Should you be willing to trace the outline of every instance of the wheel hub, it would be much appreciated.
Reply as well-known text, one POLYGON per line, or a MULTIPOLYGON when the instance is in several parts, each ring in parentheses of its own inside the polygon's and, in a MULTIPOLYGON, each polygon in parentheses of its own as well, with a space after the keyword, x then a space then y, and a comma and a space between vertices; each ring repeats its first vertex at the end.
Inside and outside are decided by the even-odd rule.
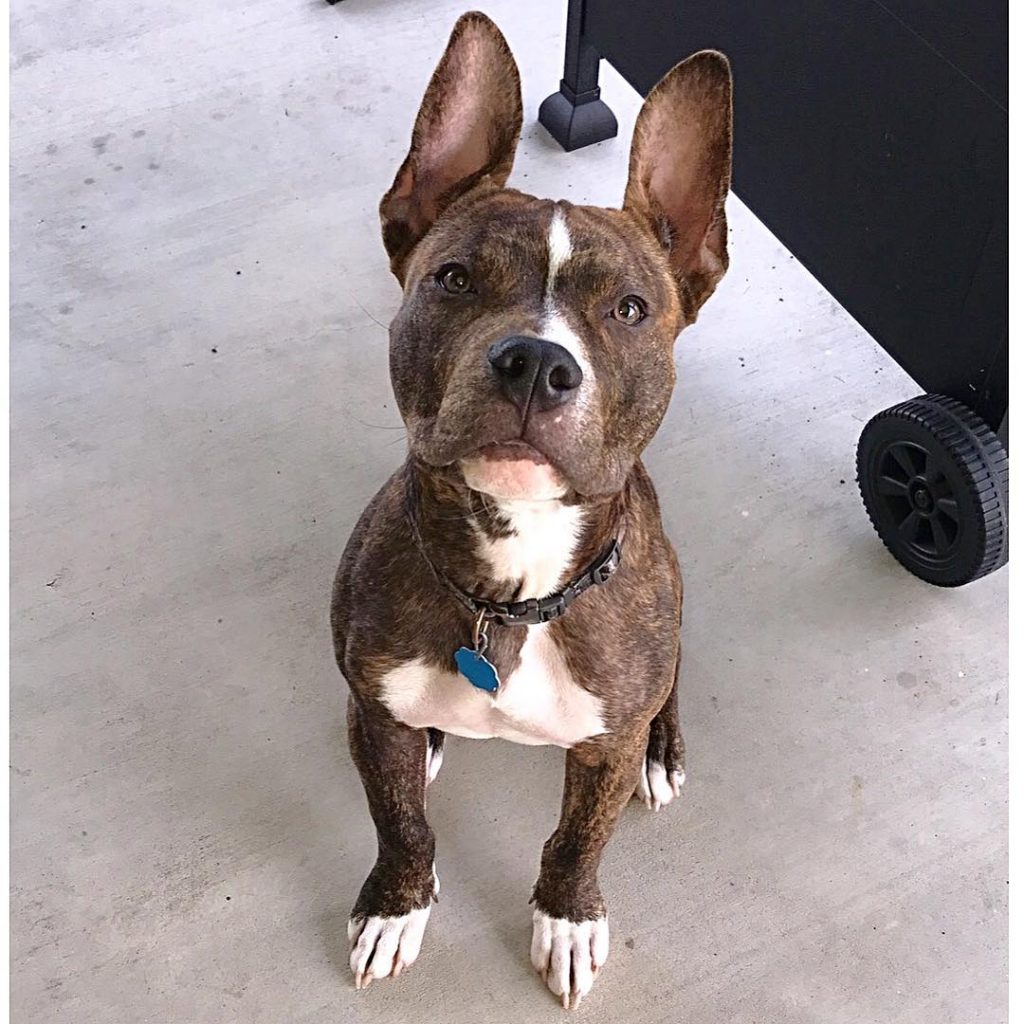
POLYGON ((942 465, 933 453, 913 442, 901 441, 889 445, 882 459, 880 480, 881 488, 900 542, 915 553, 916 558, 933 562, 951 557, 959 535, 959 514, 949 481, 942 465))
POLYGON ((928 515, 934 511, 935 505, 934 498, 926 482, 920 481, 916 481, 909 489, 910 497, 913 504, 917 510, 923 514, 928 515))

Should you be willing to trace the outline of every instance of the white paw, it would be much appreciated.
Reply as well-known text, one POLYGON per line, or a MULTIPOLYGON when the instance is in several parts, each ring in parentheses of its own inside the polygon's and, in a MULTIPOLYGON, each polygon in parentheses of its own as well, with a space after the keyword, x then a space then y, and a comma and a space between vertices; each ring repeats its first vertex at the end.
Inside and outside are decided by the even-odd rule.
POLYGON ((374 979, 396 977, 416 960, 419 953, 430 909, 429 905, 400 917, 373 917, 350 920, 348 926, 350 949, 350 966, 355 978, 355 988, 360 989, 367 988, 374 979))
POLYGON ((553 918, 536 909, 533 916, 533 935, 531 947, 531 958, 533 965, 566 1009, 575 1009, 581 1000, 591 989, 598 970, 607 960, 609 949, 609 935, 607 918, 577 922, 553 918))
POLYGON ((657 811, 680 795, 680 791, 685 779, 685 772, 679 769, 673 771, 671 775, 667 774, 664 765, 658 762, 650 761, 645 758, 638 785, 635 792, 648 808, 657 811))
POLYGON ((441 768, 443 761, 443 747, 435 748, 427 744, 425 772, 426 780, 426 785, 429 786, 436 778, 441 768))

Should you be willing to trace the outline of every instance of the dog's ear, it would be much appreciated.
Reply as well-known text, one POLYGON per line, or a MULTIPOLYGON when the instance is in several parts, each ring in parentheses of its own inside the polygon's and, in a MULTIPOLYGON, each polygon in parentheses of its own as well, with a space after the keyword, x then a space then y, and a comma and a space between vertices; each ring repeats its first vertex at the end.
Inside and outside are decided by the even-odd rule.
POLYGON ((732 135, 732 77, 728 59, 719 52, 699 51, 675 67, 650 92, 637 119, 632 144, 624 208, 650 227, 666 250, 677 284, 686 321, 691 323, 727 269, 727 231, 724 205, 730 182, 732 135))
POLYGON ((414 125, 410 150, 380 208, 383 237, 393 271, 401 282, 409 254, 448 205, 471 188, 487 179, 502 187, 510 172, 522 124, 522 102, 518 69, 504 37, 491 20, 478 11, 463 15, 456 23, 445 52, 430 81, 414 125))

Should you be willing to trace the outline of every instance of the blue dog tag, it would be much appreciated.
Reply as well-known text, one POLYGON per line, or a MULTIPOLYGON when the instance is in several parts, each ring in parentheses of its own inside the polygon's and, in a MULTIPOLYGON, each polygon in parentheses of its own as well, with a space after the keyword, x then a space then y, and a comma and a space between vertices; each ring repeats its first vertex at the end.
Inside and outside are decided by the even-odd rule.
POLYGON ((456 650, 453 657, 460 673, 475 687, 494 694, 499 688, 500 682, 496 669, 482 653, 478 653, 470 648, 463 646, 456 650))

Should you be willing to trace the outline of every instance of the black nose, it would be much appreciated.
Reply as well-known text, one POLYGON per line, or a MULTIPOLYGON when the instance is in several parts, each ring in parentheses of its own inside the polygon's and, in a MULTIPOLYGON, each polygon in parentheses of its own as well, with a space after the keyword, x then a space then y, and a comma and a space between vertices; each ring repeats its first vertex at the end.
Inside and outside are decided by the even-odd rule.
POLYGON ((492 345, 488 352, 488 358, 503 393, 524 413, 528 407, 536 411, 547 411, 569 400, 582 383, 582 372, 574 357, 562 346, 543 339, 523 336, 511 336, 492 345))

